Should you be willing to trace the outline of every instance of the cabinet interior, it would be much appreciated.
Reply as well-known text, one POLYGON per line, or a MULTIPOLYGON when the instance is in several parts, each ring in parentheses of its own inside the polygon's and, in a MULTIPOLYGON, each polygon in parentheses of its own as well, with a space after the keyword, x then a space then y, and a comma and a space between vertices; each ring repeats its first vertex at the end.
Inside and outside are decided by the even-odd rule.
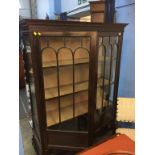
MULTIPOLYGON (((74 118, 75 119, 80 116, 85 115, 87 121, 88 105, 89 67, 90 45, 90 37, 41 37, 40 40, 40 50, 42 58, 42 63, 44 86, 45 100, 47 127, 51 127, 52 126, 66 121, 74 118)), ((98 43, 99 41, 98 63, 97 86, 96 109, 97 111, 103 109, 108 105, 110 96, 110 90, 113 86, 114 82, 114 74, 116 59, 116 51, 115 47, 116 37, 100 37, 98 43), (115 52, 115 54, 111 54, 115 52)), ((30 70, 30 74, 32 75, 34 71, 30 70)))

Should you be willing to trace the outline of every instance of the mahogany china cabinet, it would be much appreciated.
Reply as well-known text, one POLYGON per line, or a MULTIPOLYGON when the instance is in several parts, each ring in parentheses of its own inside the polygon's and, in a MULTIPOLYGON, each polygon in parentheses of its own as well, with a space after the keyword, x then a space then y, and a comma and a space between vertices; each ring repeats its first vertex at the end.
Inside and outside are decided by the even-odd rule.
POLYGON ((116 107, 118 87, 122 43, 125 24, 111 24, 63 21, 37 20, 32 20, 29 19, 20 21, 21 41, 21 46, 24 54, 25 70, 26 82, 29 83, 30 95, 32 109, 33 131, 33 136, 32 141, 38 155, 48 155, 52 149, 67 150, 81 150, 97 142, 101 138, 103 139, 115 133, 116 116, 116 107))

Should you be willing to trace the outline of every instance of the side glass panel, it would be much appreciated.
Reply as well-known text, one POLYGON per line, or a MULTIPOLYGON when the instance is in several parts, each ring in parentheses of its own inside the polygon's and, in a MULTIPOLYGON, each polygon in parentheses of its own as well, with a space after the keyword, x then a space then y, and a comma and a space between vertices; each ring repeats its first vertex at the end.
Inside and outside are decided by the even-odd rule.
POLYGON ((89 63, 90 39, 90 37, 75 37, 77 36, 67 37, 55 37, 49 36, 51 37, 40 37, 40 41, 42 56, 42 62, 44 81, 44 86, 46 110, 47 128, 55 130, 69 130, 84 131, 88 131, 88 97, 89 63))
POLYGON ((33 118, 32 118, 34 125, 37 125, 38 127, 38 120, 37 105, 35 93, 34 78, 34 72, 32 66, 31 51, 32 53, 30 45, 28 41, 26 41, 25 49, 26 49, 25 53, 23 53, 24 55, 25 71, 25 75, 27 86, 28 91, 30 95, 30 97, 29 95, 30 99, 32 115, 33 118))
POLYGON ((96 108, 96 130, 109 124, 109 122, 111 122, 113 118, 112 119, 113 102, 114 84, 115 75, 115 71, 117 55, 117 36, 109 36, 107 37, 99 37, 99 41, 98 58, 98 76, 97 89, 96 108))

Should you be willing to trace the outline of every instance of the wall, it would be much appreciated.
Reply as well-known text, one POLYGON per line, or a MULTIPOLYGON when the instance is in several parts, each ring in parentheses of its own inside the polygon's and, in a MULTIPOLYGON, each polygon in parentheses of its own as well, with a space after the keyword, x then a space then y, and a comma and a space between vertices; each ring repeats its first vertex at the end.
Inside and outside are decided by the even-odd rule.
POLYGON ((55 0, 54 3, 55 13, 60 14, 62 9, 61 6, 61 0, 55 0))
POLYGON ((124 1, 120 0, 116 0, 115 7, 116 5, 116 22, 119 23, 128 23, 128 25, 125 29, 125 33, 124 34, 122 52, 121 65, 120 78, 119 87, 118 96, 127 97, 135 97, 135 3, 134 5, 135 1, 133 0, 128 0, 124 1))
POLYGON ((36 0, 37 8, 37 18, 40 19, 45 19, 46 15, 46 12, 49 16, 50 14, 50 6, 49 8, 50 4, 49 6, 49 0, 36 0))
POLYGON ((31 18, 31 12, 30 5, 30 1, 28 0, 19 0, 19 15, 23 17, 24 18, 31 18))
POLYGON ((80 5, 78 5, 78 0, 61 0, 61 12, 67 12, 79 7, 84 5, 88 5, 89 3, 88 2, 90 1, 99 1, 97 0, 87 0, 87 2, 85 3, 84 3, 80 5))
POLYGON ((55 14, 60 14, 61 10, 61 0, 36 0, 37 6, 37 18, 40 19, 45 19, 46 15, 46 12, 49 16, 49 18, 54 20, 56 18, 55 14))
POLYGON ((61 0, 61 12, 65 12, 70 11, 78 6, 78 0, 61 0))
POLYGON ((49 0, 49 15, 50 19, 55 19, 55 11, 56 13, 55 8, 55 3, 61 0, 49 0))
POLYGON ((36 0, 30 0, 31 9, 31 13, 32 19, 36 19, 37 17, 37 9, 36 0))
POLYGON ((61 0, 49 0, 50 16, 50 19, 54 19, 52 20, 56 19, 56 15, 61 13, 61 0))

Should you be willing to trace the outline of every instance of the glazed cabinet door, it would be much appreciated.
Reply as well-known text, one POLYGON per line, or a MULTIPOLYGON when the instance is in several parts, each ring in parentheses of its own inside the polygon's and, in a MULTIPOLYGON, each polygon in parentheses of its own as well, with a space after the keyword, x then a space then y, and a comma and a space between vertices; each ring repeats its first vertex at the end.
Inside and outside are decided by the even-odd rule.
POLYGON ((41 94, 43 103, 40 108, 42 108, 42 114, 45 119, 45 123, 44 123, 46 130, 47 141, 46 141, 49 148, 56 147, 64 147, 80 148, 88 146, 89 136, 89 131, 92 130, 91 126, 91 122, 93 123, 93 112, 94 110, 92 104, 94 104, 92 100, 95 90, 93 87, 96 87, 92 83, 94 76, 92 76, 94 70, 92 69, 94 59, 93 56, 95 51, 92 50, 96 48, 96 43, 94 43, 96 35, 96 32, 40 32, 40 36, 37 36, 39 48, 38 49, 41 64, 39 69, 41 73, 39 79, 44 82, 40 82, 39 86, 43 94, 41 94))
POLYGON ((119 67, 120 61, 121 35, 120 37, 118 33, 106 33, 102 32, 104 33, 100 33, 98 40, 98 68, 97 75, 98 79, 97 84, 96 107, 95 116, 95 134, 99 136, 101 132, 104 135, 108 135, 106 136, 113 134, 115 122, 116 106, 117 97, 118 85, 119 67))

